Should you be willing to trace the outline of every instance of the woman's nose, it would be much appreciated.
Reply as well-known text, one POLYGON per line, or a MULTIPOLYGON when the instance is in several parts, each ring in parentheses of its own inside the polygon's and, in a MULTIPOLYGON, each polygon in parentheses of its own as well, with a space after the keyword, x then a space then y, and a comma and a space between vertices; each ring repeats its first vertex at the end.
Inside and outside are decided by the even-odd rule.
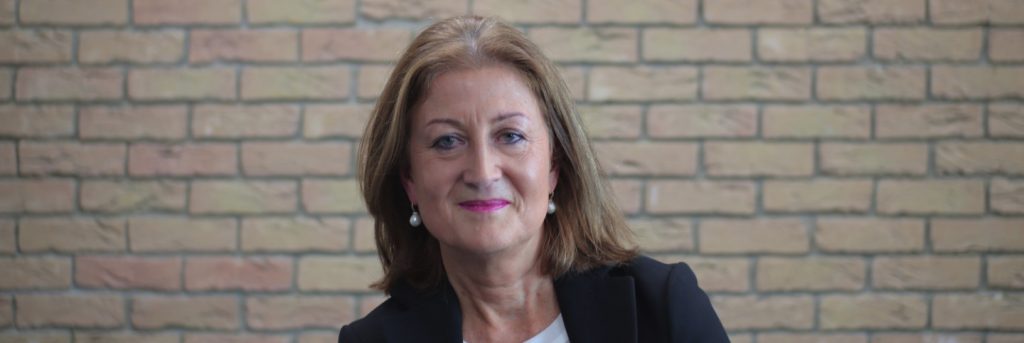
POLYGON ((474 188, 484 188, 492 184, 501 178, 501 170, 499 166, 499 158, 495 152, 491 150, 491 148, 486 145, 481 144, 476 146, 471 150, 467 165, 463 175, 463 179, 465 183, 474 188))

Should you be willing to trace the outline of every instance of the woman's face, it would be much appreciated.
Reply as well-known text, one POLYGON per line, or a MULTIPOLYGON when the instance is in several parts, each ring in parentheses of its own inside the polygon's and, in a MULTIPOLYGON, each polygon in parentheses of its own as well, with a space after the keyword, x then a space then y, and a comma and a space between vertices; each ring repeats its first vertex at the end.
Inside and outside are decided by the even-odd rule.
POLYGON ((444 248, 479 254, 492 254, 530 245, 538 246, 547 209, 548 197, 555 187, 557 172, 552 164, 552 150, 549 133, 537 100, 519 74, 504 65, 446 72, 436 77, 428 87, 425 98, 413 109, 409 144, 410 168, 403 177, 403 184, 411 202, 417 205, 425 226, 444 248))

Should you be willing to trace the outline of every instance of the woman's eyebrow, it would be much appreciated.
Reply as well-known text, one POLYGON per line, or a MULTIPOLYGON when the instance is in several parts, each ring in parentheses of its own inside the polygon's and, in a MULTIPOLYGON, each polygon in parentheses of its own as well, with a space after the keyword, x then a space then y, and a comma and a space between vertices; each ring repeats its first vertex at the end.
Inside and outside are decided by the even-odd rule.
POLYGON ((526 117, 523 113, 519 112, 505 112, 507 113, 502 113, 500 114, 492 120, 492 123, 495 123, 507 120, 518 117, 522 117, 524 118, 526 117))
POLYGON ((451 118, 437 118, 429 120, 424 127, 428 127, 435 124, 446 124, 457 127, 461 127, 463 124, 459 121, 455 119, 451 118))

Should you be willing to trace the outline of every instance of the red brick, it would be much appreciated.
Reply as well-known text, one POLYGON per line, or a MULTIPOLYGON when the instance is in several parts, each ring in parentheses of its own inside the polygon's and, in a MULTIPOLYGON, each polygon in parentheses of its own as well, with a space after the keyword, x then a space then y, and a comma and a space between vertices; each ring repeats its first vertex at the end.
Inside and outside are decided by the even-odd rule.
POLYGON ((1024 41, 1024 30, 1014 29, 1002 29, 994 28, 989 30, 989 39, 988 43, 989 53, 989 58, 994 61, 1005 62, 1009 62, 1024 61, 1024 46, 1020 43, 1024 41))
POLYGON ((757 134, 757 108, 752 105, 653 105, 648 109, 647 118, 647 131, 649 136, 661 138, 692 137, 752 137, 757 134))
POLYGON ((845 218, 827 218, 818 217, 814 236, 815 246, 822 252, 848 253, 914 252, 923 251, 925 246, 925 222, 920 219, 845 218))
POLYGON ((1024 96, 1024 67, 1016 66, 933 66, 931 84, 932 94, 942 99, 975 99, 1018 98, 1024 96))
POLYGON ((294 135, 298 128, 300 116, 300 107, 292 105, 198 105, 193 109, 192 128, 192 136, 204 138, 237 138, 290 137, 294 135))
POLYGON ((859 295, 834 295, 822 297, 820 305, 820 324, 822 328, 830 330, 841 329, 924 329, 928 319, 928 307, 927 300, 918 295, 864 294, 859 295))
POLYGON ((237 167, 236 148, 234 144, 220 143, 164 144, 145 143, 131 144, 129 151, 129 174, 135 176, 152 176, 156 175, 179 176, 199 176, 232 175, 237 173, 237 167))
POLYGON ((61 326, 79 328, 113 328, 122 326, 125 322, 124 300, 119 295, 93 294, 60 295, 46 294, 41 295, 29 294, 20 294, 15 297, 16 306, 17 327, 22 328, 61 326))
POLYGON ((295 2, 284 2, 277 0, 249 0, 246 5, 248 22, 256 24, 281 23, 292 24, 346 24, 355 22, 356 8, 356 2, 352 0, 322 0, 295 2))
POLYGON ((704 3, 703 13, 706 22, 717 24, 809 24, 813 22, 814 12, 814 6, 812 0, 718 0, 704 3))
POLYGON ((927 144, 905 143, 822 143, 819 148, 821 173, 828 175, 923 175, 927 172, 928 158, 928 148, 927 144))
POLYGON ((1024 289, 1024 257, 1016 256, 988 256, 987 270, 988 286, 998 288, 1007 288, 1024 289))
POLYGON ((698 0, 660 0, 644 1, 607 0, 587 3, 586 12, 587 23, 636 23, 640 24, 653 23, 680 24, 691 24, 697 21, 698 0))
POLYGON ((4 270, 4 277, 0 279, 0 289, 7 291, 20 289, 31 290, 68 289, 71 285, 72 265, 70 258, 60 257, 40 257, 18 256, 16 257, 0 257, 0 270, 4 270))
POLYGON ((818 70, 816 94, 819 99, 826 100, 916 100, 923 99, 925 95, 925 68, 910 66, 888 66, 884 67, 872 66, 868 67, 852 66, 837 66, 835 67, 823 67, 818 70))
POLYGON ((1004 178, 993 178, 990 183, 989 198, 990 209, 994 212, 1007 214, 1016 213, 1024 213, 1024 182, 1011 180, 1004 178))
POLYGON ((853 61, 863 57, 866 51, 867 34, 864 28, 816 28, 784 29, 761 29, 758 34, 758 58, 767 61, 853 61))
POLYGON ((24 175, 54 175, 113 176, 124 174, 126 150, 124 144, 114 143, 87 143, 61 142, 22 142, 19 147, 20 172, 24 175))
POLYGON ((712 299, 712 304, 720 318, 727 331, 755 329, 811 329, 814 324, 814 300, 809 296, 798 296, 788 295, 776 296, 739 296, 717 297, 712 299), (783 313, 787 315, 778 315, 783 313))
POLYGON ((154 106, 121 106, 117 107, 95 106, 81 107, 79 115, 79 137, 86 139, 184 139, 187 135, 187 127, 188 115, 186 106, 164 105, 154 106))
POLYGON ((22 218, 19 223, 19 246, 22 252, 122 252, 126 250, 127 242, 126 221, 122 219, 94 218, 77 217, 73 218, 22 218))
POLYGON ((351 147, 350 143, 340 142, 250 142, 242 144, 242 169, 245 174, 253 176, 280 175, 344 175, 350 173, 351 147))
POLYGON ((704 160, 706 170, 709 175, 720 176, 810 176, 813 172, 813 146, 805 143, 762 143, 740 142, 707 142, 704 147, 705 151, 704 160))
POLYGON ((180 69, 159 68, 133 69, 129 72, 128 81, 128 92, 130 97, 135 100, 228 100, 235 99, 236 88, 235 68, 217 67, 210 68, 180 69))
POLYGON ((259 330, 279 330, 316 328, 329 329, 335 329, 339 323, 346 323, 354 320, 353 311, 354 305, 351 297, 345 296, 265 296, 261 297, 250 297, 246 302, 247 314, 247 322, 251 328, 259 330))
POLYGON ((289 289, 292 284, 292 259, 287 257, 248 257, 244 258, 226 257, 191 257, 186 259, 184 277, 185 289, 192 291, 207 291, 230 290, 253 291, 280 291, 289 289))
POLYGON ((140 212, 153 210, 158 211, 184 211, 185 205, 187 184, 183 181, 166 180, 154 181, 134 181, 122 180, 118 181, 96 180, 84 180, 81 185, 79 193, 81 209, 85 211, 110 212, 140 212))
POLYGON ((738 219, 705 219, 699 225, 699 249, 700 253, 725 254, 766 253, 777 254, 785 254, 806 253, 809 249, 808 229, 799 219, 775 218, 768 218, 754 220, 738 219))
POLYGON ((989 105, 988 110, 988 132, 991 137, 1024 137, 1024 106, 1013 103, 994 103, 989 105))
POLYGON ((339 252, 347 249, 349 240, 350 223, 348 219, 334 218, 245 218, 242 223, 241 230, 241 246, 243 251, 252 252, 339 252))
POLYGON ((777 66, 770 67, 728 66, 710 66, 704 68, 703 97, 709 100, 805 100, 810 98, 812 75, 810 69, 803 67, 777 66))
POLYGON ((866 179, 815 179, 808 181, 786 180, 765 180, 763 187, 763 202, 764 210, 768 212, 825 212, 866 213, 870 208, 873 189, 873 181, 866 179))
POLYGON ((793 257, 789 258, 773 257, 762 257, 757 261, 756 284, 757 290, 762 292, 779 291, 816 291, 839 290, 854 291, 864 289, 866 276, 866 265, 861 258, 835 257, 793 257))
POLYGON ((592 105, 590 106, 581 106, 577 107, 581 119, 589 137, 596 139, 611 138, 638 138, 642 129, 642 107, 629 105, 592 105))
POLYGON ((123 97, 123 72, 118 68, 97 67, 93 68, 87 67, 58 67, 52 68, 26 67, 18 70, 15 94, 18 101, 35 100, 115 100, 123 97))
POLYGON ((25 0, 20 3, 19 14, 19 20, 23 24, 87 25, 122 25, 128 22, 128 0, 25 0))
POLYGON ((981 180, 880 180, 877 187, 877 212, 887 214, 980 214, 984 212, 985 203, 984 194, 984 185, 981 180))
POLYGON ((942 329, 984 329, 1007 330, 1019 330, 1024 329, 1024 296, 1018 293, 997 294, 937 294, 933 300, 932 311, 932 327, 942 329))
POLYGON ((132 300, 131 321, 135 329, 164 329, 179 328, 205 330, 237 330, 239 320, 239 301, 236 296, 210 295, 206 296, 137 296, 132 300))
POLYGON ((184 337, 184 343, 287 343, 291 342, 290 335, 272 334, 252 334, 244 333, 240 334, 234 333, 187 333, 184 337))
POLYGON ((422 2, 415 0, 366 0, 361 3, 360 10, 360 14, 364 17, 377 20, 392 19, 415 19, 428 18, 437 19, 468 14, 468 4, 462 0, 453 0, 422 2))
POLYGON ((282 62, 298 60, 298 32, 294 30, 268 29, 255 29, 243 30, 239 29, 221 30, 199 30, 191 30, 190 36, 189 61, 193 63, 204 63, 218 61, 267 62, 282 62))
POLYGON ((575 24, 580 21, 582 12, 580 0, 561 0, 549 1, 539 0, 517 1, 513 2, 498 0, 479 0, 472 3, 472 12, 477 15, 492 16, 499 16, 511 22, 535 24, 539 23, 558 24, 575 24))
POLYGON ((655 143, 645 142, 639 143, 601 142, 594 145, 595 151, 604 171, 610 175, 692 175, 696 173, 697 165, 697 145, 690 143, 655 143))
POLYGON ((48 179, 26 179, 0 180, 0 194, 5 194, 0 199, 0 213, 17 213, 24 212, 35 213, 46 212, 50 213, 57 212, 71 212, 74 208, 75 185, 73 179, 57 178, 48 179))
POLYGON ((253 214, 290 213, 296 211, 297 197, 297 184, 293 181, 276 180, 272 181, 253 180, 239 181, 202 180, 204 181, 193 181, 189 201, 190 206, 189 212, 193 214, 253 214))
POLYGON ((935 159, 936 167, 941 174, 989 174, 993 173, 1004 174, 1024 174, 1024 144, 1009 142, 943 142, 935 144, 935 159))
POLYGON ((153 0, 133 0, 133 23, 141 25, 169 25, 192 24, 237 24, 241 22, 241 0, 181 0, 175 1, 153 0))
POLYGON ((89 288, 128 289, 163 291, 174 291, 182 289, 180 278, 182 267, 181 259, 174 257, 146 257, 124 256, 76 256, 75 286, 89 288))
MULTIPOLYGON (((720 61, 743 62, 752 60, 751 41, 751 34, 749 30, 739 29, 683 29, 651 28, 643 30, 643 59, 647 61, 720 61), (706 47, 714 45, 716 49, 706 49, 706 47)), ((633 6, 619 6, 620 9, 627 9, 633 6)))
POLYGON ((1024 5, 1018 0, 987 0, 969 1, 947 0, 931 0, 929 8, 932 22, 942 24, 961 24, 984 23, 1009 24, 1024 23, 1024 5))
POLYGON ((855 1, 843 0, 819 0, 817 9, 820 20, 827 23, 915 23, 924 21, 926 14, 926 0, 859 0, 855 1))
POLYGON ((71 61, 73 35, 71 31, 59 30, 21 30, 13 31, 2 30, 0 34, 0 45, 6 46, 5 51, 0 54, 0 63, 30 63, 67 62, 71 61))
POLYGON ((74 134, 74 124, 75 116, 73 107, 62 105, 23 105, 17 106, 8 104, 0 105, 0 136, 6 136, 18 138, 45 137, 68 137, 74 134))
POLYGON ((361 213, 365 212, 365 206, 356 180, 329 180, 307 179, 302 181, 302 205, 306 211, 313 213, 361 213))
POLYGON ((382 273, 379 261, 376 257, 334 256, 306 256, 299 259, 298 288, 303 291, 360 291, 365 292, 370 291, 369 285, 379 279, 382 273))
POLYGON ((921 105, 880 105, 876 107, 876 120, 875 124, 876 134, 879 138, 920 138, 943 137, 980 137, 983 133, 982 106, 970 104, 923 104, 921 105))
POLYGON ((613 28, 576 27, 572 28, 540 28, 534 29, 529 32, 530 39, 536 43, 550 59, 559 62, 594 62, 601 63, 624 62, 633 62, 637 61, 639 34, 636 29, 626 28, 613 28))
POLYGON ((302 30, 302 60, 307 62, 314 61, 392 61, 397 60, 400 54, 411 39, 411 35, 409 31, 401 29, 365 29, 361 28, 343 29, 326 29, 314 28, 302 30))
POLYGON ((366 105, 338 105, 316 104, 306 104, 303 122, 303 137, 310 138, 361 137, 365 126, 369 119, 373 107, 366 105))
POLYGON ((79 39, 78 59, 80 63, 105 63, 116 62, 139 63, 170 63, 182 60, 184 48, 184 32, 179 30, 133 31, 124 31, 102 30, 100 31, 81 31, 79 39))
POLYGON ((931 225, 931 243, 935 251, 946 252, 985 252, 1024 251, 1024 219, 1016 218, 984 218, 980 219, 933 219, 931 225))
POLYGON ((963 256, 929 256, 894 257, 876 257, 873 262, 872 269, 873 285, 875 289, 916 290, 972 290, 980 286, 981 266, 981 260, 977 257, 963 256))
POLYGON ((591 70, 587 99, 594 101, 644 101, 667 100, 682 100, 695 99, 697 95, 698 83, 698 74, 695 68, 682 66, 662 67, 641 66, 643 67, 596 67, 591 70))
POLYGON ((16 151, 16 147, 14 142, 0 142, 0 175, 16 175, 18 169, 16 151))
POLYGON ((756 187, 752 182, 744 181, 710 181, 706 180, 694 181, 670 180, 652 180, 647 183, 646 197, 647 211, 651 213, 708 213, 731 214, 754 214, 755 208, 755 197, 756 187))
POLYGON ((208 219, 180 217, 147 217, 129 218, 130 247, 132 252, 231 252, 237 250, 237 220, 229 218, 212 218, 208 219))
POLYGON ((881 60, 932 61, 973 61, 978 59, 981 53, 983 40, 981 28, 955 29, 902 28, 879 28, 874 31, 873 47, 874 57, 881 60))
POLYGON ((691 251, 695 249, 694 234, 694 229, 689 218, 677 217, 679 218, 635 219, 630 219, 628 224, 635 234, 638 245, 641 250, 647 252, 672 252, 691 251))
POLYGON ((312 99, 324 100, 331 99, 348 99, 350 72, 347 67, 328 66, 282 67, 248 67, 242 72, 241 83, 241 97, 246 100, 289 100, 312 99))
POLYGON ((869 138, 871 130, 871 117, 870 108, 866 106, 812 106, 802 105, 798 106, 784 105, 777 106, 765 106, 762 116, 763 136, 768 137, 806 138, 819 137, 869 138))

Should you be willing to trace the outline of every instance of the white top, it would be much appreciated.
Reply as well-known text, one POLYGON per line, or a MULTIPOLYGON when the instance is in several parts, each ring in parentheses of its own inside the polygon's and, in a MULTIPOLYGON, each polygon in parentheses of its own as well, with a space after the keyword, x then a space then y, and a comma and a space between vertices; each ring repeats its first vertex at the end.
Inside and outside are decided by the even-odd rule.
MULTIPOLYGON (((569 343, 568 335, 564 323, 561 313, 549 326, 533 337, 523 343, 569 343)), ((463 341, 463 343, 467 343, 469 342, 463 341)))

